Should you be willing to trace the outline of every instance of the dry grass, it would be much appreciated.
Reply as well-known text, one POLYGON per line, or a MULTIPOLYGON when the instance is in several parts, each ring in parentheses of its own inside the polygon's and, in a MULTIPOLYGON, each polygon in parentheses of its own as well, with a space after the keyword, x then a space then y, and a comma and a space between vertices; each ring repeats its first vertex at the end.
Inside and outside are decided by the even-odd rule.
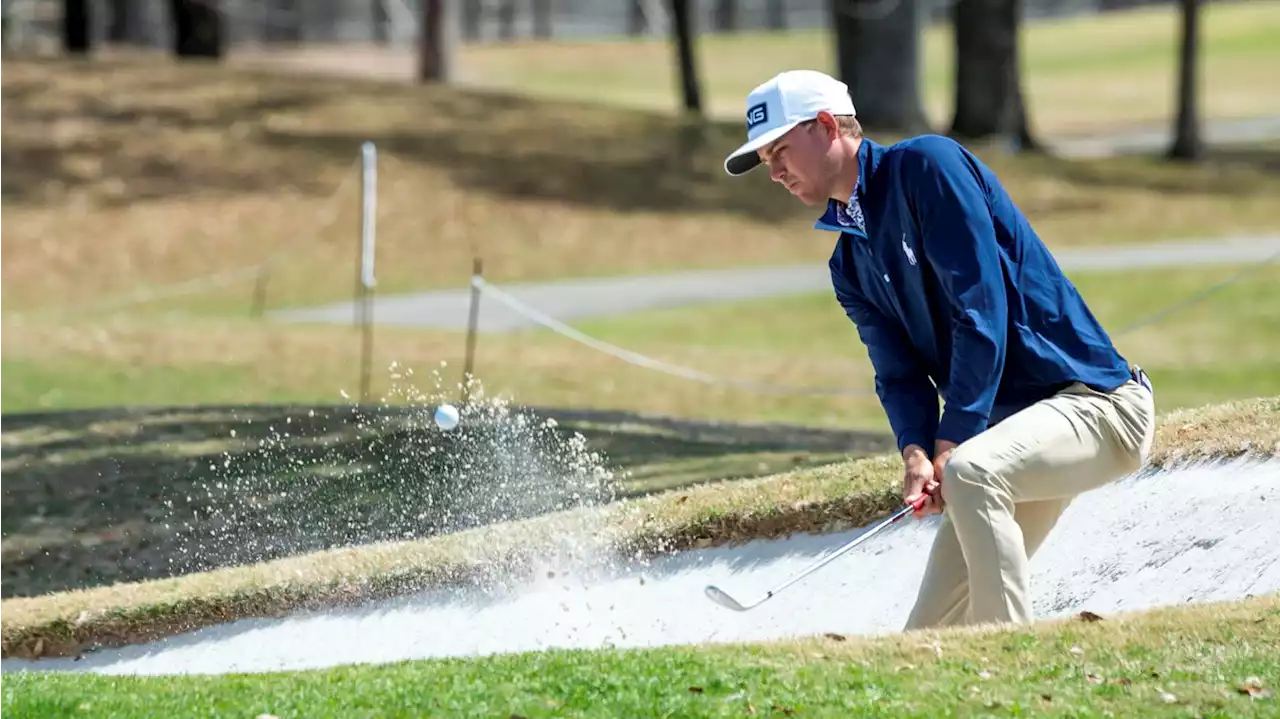
MULTIPOLYGON (((1037 130, 1051 135, 1082 134, 1135 125, 1169 126, 1176 103, 1176 69, 1179 17, 1176 6, 1163 6, 1026 25, 1023 31, 1023 69, 1031 118, 1037 130)), ((671 113, 677 111, 675 55, 665 37, 592 41, 522 41, 462 45, 456 59, 459 81, 469 86, 506 90, 543 98, 579 100, 671 113)), ((1207 4, 1202 14, 1203 110, 1210 119, 1280 114, 1280 83, 1270 69, 1277 59, 1273 38, 1280 29, 1280 3, 1269 0, 1207 4)), ((755 84, 787 66, 832 69, 833 39, 825 30, 798 30, 781 33, 753 32, 700 36, 697 49, 706 109, 715 117, 736 121, 743 110, 742 99, 755 84)), ((410 80, 415 66, 410 51, 361 48, 356 54, 314 47, 294 53, 242 54, 236 61, 251 67, 286 67, 410 80)), ((923 101, 932 123, 945 128, 952 104, 953 42, 949 25, 941 23, 925 29, 921 47, 923 101)))
MULTIPOLYGON (((474 365, 486 393, 529 405, 624 410, 694 418, 778 422, 887 432, 882 408, 874 395, 870 363, 853 327, 827 292, 811 295, 650 311, 573 323, 585 333, 667 362, 725 377, 785 387, 846 388, 854 395, 767 394, 695 382, 630 364, 547 331, 481 336, 474 365)), ((173 319, 94 317, 63 325, 6 323, 4 410, 8 411, 134 404, 209 404, 259 402, 342 402, 358 394, 360 353, 359 331, 349 327, 265 324, 188 317, 173 319)), ((1155 324, 1113 337, 1126 357, 1146 368, 1158 386, 1161 411, 1280 391, 1280 264, 1272 263, 1226 289, 1155 324)), ((1112 334, 1240 271, 1237 267, 1071 274, 1097 316, 1112 334)), ((465 337, 452 333, 379 328, 373 341, 373 395, 400 404, 404 383, 453 397, 464 366, 465 337), (393 363, 416 374, 398 382, 388 368, 393 363)))
MULTIPOLYGON (((9 313, 36 308, 83 308, 89 303, 157 285, 270 262, 270 307, 349 297, 355 279, 359 221, 357 155, 362 141, 375 140, 380 154, 378 233, 380 292, 465 284, 475 254, 484 257, 486 276, 501 281, 685 268, 825 260, 832 238, 809 229, 812 215, 760 175, 733 181, 719 169, 725 152, 742 139, 736 121, 692 132, 669 117, 595 105, 559 103, 455 89, 176 65, 150 56, 93 62, 11 60, 3 77, 5 250, 3 294, 9 313)), ((1185 168, 1137 159, 1080 162, 1009 157, 981 149, 1052 246, 1275 230, 1275 148, 1221 154, 1200 168, 1185 168)), ((252 285, 246 280, 223 292, 164 302, 216 314, 239 313, 248 305, 252 285)))
MULTIPOLYGON (((247 616, 272 616, 305 607, 327 606, 369 599, 437 585, 495 581, 513 569, 526 569, 536 557, 559 549, 586 559, 620 553, 672 551, 806 530, 823 531, 860 525, 898 505, 898 458, 881 456, 756 479, 702 486, 609 505, 600 510, 583 510, 554 514, 507 525, 493 525, 421 541, 386 543, 312 554, 177 578, 3 601, 3 656, 71 654, 95 643, 135 642, 247 616)), ((1280 397, 1267 397, 1183 413, 1161 420, 1161 425, 1215 425, 1227 429, 1203 435, 1161 427, 1154 460, 1162 464, 1176 457, 1274 455, 1280 448, 1280 397), (1232 431, 1235 442, 1223 441, 1227 430, 1232 431)))

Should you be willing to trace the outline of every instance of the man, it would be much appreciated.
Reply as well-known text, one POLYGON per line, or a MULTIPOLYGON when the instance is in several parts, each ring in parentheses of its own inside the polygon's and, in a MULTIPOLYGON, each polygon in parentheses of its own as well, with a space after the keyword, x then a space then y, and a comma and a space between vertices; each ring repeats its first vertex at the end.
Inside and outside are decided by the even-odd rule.
POLYGON ((783 72, 754 89, 747 98, 747 142, 725 159, 725 170, 736 177, 763 163, 773 179, 807 205, 826 207, 815 228, 839 232, 829 266, 835 294, 868 350, 875 373, 875 386, 904 460, 903 497, 909 503, 928 496, 916 518, 941 511, 943 516, 906 629, 967 623, 1019 623, 1033 620, 1027 563, 1074 496, 1138 470, 1149 454, 1154 428, 1154 395, 1143 371, 1125 361, 993 172, 961 145, 945 137, 924 134, 886 147, 863 137, 846 85, 818 71, 783 72))

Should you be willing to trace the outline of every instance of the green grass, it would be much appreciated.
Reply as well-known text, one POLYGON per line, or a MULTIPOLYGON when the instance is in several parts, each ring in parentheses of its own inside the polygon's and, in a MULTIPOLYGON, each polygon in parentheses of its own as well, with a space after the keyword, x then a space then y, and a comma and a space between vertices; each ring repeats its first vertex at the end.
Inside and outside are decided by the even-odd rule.
POLYGON ((654 419, 619 413, 509 410, 535 422, 555 418, 555 431, 518 431, 510 420, 497 435, 474 427, 445 436, 421 424, 433 401, 417 407, 369 408, 361 416, 342 406, 246 406, 55 413, 4 417, 4 597, 24 596, 172 576, 177 573, 253 561, 342 544, 395 540, 557 509, 577 490, 587 502, 634 496, 716 481, 758 476, 839 461, 892 447, 892 440, 880 435, 654 419), (603 488, 573 478, 576 461, 611 473, 603 488), (504 501, 477 505, 466 500, 470 475, 490 484, 485 494, 504 501), (542 471, 496 465, 489 457, 497 445, 542 471), (582 451, 571 449, 574 437, 582 437, 582 451), (558 473, 550 487, 541 472, 558 473), (234 514, 233 527, 223 525, 234 514))
MULTIPOLYGON (((605 557, 668 552, 758 538, 774 538, 804 531, 834 531, 860 526, 900 506, 901 459, 891 453, 752 479, 701 485, 595 507, 586 507, 415 540, 393 541, 308 553, 250 565, 229 567, 172 578, 5 600, 0 604, 4 656, 64 656, 101 642, 109 644, 172 635, 235 618, 273 616, 304 607, 332 606, 468 582, 483 583, 528 570, 532 561, 574 536, 577 550, 605 557)), ((1151 467, 1205 457, 1274 456, 1280 452, 1280 395, 1166 414, 1159 417, 1151 467)))
MULTIPOLYGON (((1146 369, 1159 389, 1159 406, 1165 410, 1280 391, 1280 260, 1265 265, 1114 272, 1069 272, 1069 276, 1125 356, 1146 369), (1157 314, 1243 273, 1239 280, 1165 316, 1157 314)), ((843 372, 794 371, 774 380, 781 385, 830 387, 869 386, 870 366, 854 326, 830 294, 826 293, 642 312, 620 317, 576 322, 576 328, 617 345, 734 378, 756 363, 785 368, 787 357, 806 369, 813 357, 842 358, 843 372)), ((822 401, 806 398, 794 402, 795 408, 822 406, 822 401)), ((782 406, 788 401, 763 399, 782 406)))
MULTIPOLYGON (((60 357, 47 359, 7 358, 0 362, 0 369, 7 380, 0 389, 0 404, 5 412, 39 409, 43 410, 103 406, 125 403, 136 405, 169 405, 198 392, 204 403, 214 404, 231 403, 244 395, 244 388, 254 386, 253 369, 209 363, 196 363, 180 366, 148 367, 122 363, 105 363, 91 356, 70 353, 60 357)), ((297 399, 286 394, 274 395, 270 391, 257 393, 259 400, 266 403, 297 399)))
MULTIPOLYGON (((108 405, 162 399, 167 403, 200 404, 249 401, 344 402, 341 392, 357 394, 360 336, 350 328, 267 326, 202 319, 153 326, 143 319, 62 327, 6 327, 4 410, 108 405)), ((1262 266, 1070 273, 1088 302, 1128 358, 1147 368, 1158 386, 1161 410, 1280 391, 1280 262, 1262 266), (1244 270, 1255 270, 1240 281, 1145 328, 1123 333, 1128 326, 1244 270)), ((828 292, 804 296, 692 306, 574 322, 584 332, 663 361, 732 379, 789 387, 872 390, 871 369, 854 327, 828 292)), ((634 366, 547 331, 480 336, 474 368, 487 393, 535 406, 610 409, 733 421, 766 421, 885 432, 883 413, 875 396, 773 395, 699 383, 634 366)), ((465 343, 461 334, 381 328, 374 339, 374 396, 390 395, 397 384, 386 369, 393 361, 419 371, 412 382, 451 397, 463 364, 465 343)))
POLYGON ((5 715, 38 717, 194 715, 299 717, 452 716, 519 717, 943 717, 1275 717, 1280 683, 1280 598, 1269 596, 1235 602, 1163 609, 1088 623, 1064 620, 1017 628, 908 633, 877 639, 824 636, 761 644, 614 650, 559 650, 481 658, 420 661, 273 674, 208 677, 107 677, 87 675, 7 674, 2 690, 5 715))

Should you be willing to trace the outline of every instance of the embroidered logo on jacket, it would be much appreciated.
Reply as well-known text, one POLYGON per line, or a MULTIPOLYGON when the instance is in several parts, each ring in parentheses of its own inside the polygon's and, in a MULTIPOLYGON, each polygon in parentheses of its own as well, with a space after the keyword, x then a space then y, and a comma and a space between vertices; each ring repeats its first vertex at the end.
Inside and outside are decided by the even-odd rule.
POLYGON ((909 263, 913 266, 917 265, 917 261, 914 253, 907 243, 905 232, 902 236, 902 247, 909 263))

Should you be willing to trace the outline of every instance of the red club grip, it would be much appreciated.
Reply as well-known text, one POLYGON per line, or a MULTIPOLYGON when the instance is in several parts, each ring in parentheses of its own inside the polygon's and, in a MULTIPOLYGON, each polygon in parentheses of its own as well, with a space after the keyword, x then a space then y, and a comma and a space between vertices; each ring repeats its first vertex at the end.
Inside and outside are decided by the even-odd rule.
POLYGON ((929 499, 931 495, 926 492, 922 492, 910 505, 914 511, 920 511, 929 499))

